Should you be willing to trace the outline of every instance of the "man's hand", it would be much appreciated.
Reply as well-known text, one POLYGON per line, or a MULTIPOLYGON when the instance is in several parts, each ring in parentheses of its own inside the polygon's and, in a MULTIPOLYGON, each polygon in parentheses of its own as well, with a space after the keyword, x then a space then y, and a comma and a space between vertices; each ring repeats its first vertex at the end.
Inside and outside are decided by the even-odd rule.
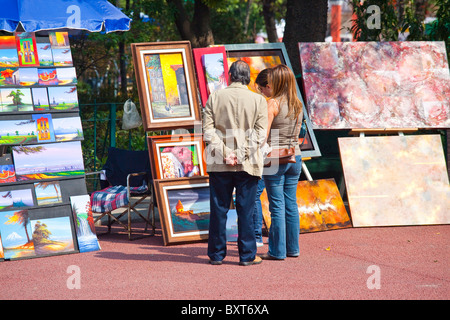
POLYGON ((231 152, 225 159, 226 164, 233 166, 234 166, 238 163, 236 154, 233 152, 231 152))

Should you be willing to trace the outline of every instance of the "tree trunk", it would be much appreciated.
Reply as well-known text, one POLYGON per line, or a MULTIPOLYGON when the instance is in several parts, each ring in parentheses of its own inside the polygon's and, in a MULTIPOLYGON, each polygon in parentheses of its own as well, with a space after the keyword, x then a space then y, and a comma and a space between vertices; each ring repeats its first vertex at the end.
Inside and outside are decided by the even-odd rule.
POLYGON ((287 0, 286 21, 285 29, 283 39, 295 76, 300 74, 300 61, 298 43, 301 42, 322 42, 325 40, 327 25, 327 0, 317 0, 313 1, 307 0, 287 0))
POLYGON ((274 15, 273 4, 274 6, 274 0, 264 0, 262 1, 263 5, 263 13, 268 40, 268 41, 272 43, 274 42, 278 42, 278 37, 275 20, 274 15))

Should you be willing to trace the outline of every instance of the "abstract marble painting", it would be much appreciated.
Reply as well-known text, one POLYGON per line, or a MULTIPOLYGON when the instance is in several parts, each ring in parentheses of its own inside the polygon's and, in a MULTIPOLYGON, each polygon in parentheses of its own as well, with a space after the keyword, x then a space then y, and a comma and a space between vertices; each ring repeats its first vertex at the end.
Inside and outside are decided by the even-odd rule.
POLYGON ((444 42, 405 42, 351 42, 329 43, 299 43, 299 47, 306 101, 312 124, 315 129, 398 128, 450 128, 450 75, 444 42))
POLYGON ((450 187, 441 139, 440 135, 432 134, 428 135, 390 136, 345 138, 338 138, 341 157, 353 227, 446 224, 450 223, 450 187))

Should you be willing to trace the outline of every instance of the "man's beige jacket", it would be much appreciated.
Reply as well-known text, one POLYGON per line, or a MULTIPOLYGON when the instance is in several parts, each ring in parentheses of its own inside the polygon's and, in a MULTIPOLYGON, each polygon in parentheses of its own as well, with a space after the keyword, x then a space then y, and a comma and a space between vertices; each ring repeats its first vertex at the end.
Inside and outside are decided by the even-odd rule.
POLYGON ((253 92, 244 85, 239 82, 233 82, 228 87, 214 92, 210 95, 205 107, 203 117, 203 125, 204 139, 207 144, 206 152, 207 172, 222 172, 227 171, 231 172, 244 171, 251 175, 261 177, 263 168, 263 157, 260 148, 266 137, 268 122, 267 100, 261 95, 253 92), (227 165, 224 160, 231 152, 235 153, 238 159, 238 164, 235 166, 227 165))

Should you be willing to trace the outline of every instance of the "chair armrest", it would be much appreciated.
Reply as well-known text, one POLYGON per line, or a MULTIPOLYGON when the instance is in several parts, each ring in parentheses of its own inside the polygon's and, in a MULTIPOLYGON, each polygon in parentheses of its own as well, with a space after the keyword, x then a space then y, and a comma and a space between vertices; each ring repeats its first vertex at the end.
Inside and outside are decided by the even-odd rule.
POLYGON ((94 172, 86 172, 85 175, 89 175, 100 174, 104 172, 102 171, 96 171, 94 172))
POLYGON ((131 173, 127 175, 127 193, 129 199, 130 197, 130 178, 133 177, 142 175, 146 175, 148 173, 146 172, 140 172, 136 173, 131 173))

